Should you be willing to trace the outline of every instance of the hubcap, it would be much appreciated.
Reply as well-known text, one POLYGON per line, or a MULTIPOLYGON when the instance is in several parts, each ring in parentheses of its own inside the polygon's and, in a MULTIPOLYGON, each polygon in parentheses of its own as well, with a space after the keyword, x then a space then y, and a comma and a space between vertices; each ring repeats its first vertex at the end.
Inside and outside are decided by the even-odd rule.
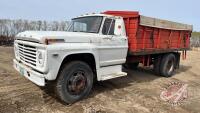
POLYGON ((167 67, 168 74, 172 72, 174 68, 174 60, 172 59, 168 62, 167 67))
POLYGON ((78 71, 74 73, 70 78, 67 84, 67 89, 69 92, 70 93, 73 95, 77 95, 81 93, 86 87, 86 81, 87 83, 86 79, 85 74, 83 71, 78 71))

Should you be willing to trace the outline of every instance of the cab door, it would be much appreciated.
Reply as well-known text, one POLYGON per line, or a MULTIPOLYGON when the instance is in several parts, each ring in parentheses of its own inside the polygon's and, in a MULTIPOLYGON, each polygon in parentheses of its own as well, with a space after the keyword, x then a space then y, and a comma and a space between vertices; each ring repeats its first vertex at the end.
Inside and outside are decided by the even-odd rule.
POLYGON ((114 18, 105 18, 104 21, 103 26, 101 31, 102 35, 101 40, 100 38, 99 54, 100 66, 103 67, 108 66, 117 65, 125 63, 127 54, 128 46, 128 42, 126 35, 116 35, 115 31, 117 31, 116 29, 120 30, 121 29, 125 26, 119 25, 124 22, 122 21, 120 21, 114 18))

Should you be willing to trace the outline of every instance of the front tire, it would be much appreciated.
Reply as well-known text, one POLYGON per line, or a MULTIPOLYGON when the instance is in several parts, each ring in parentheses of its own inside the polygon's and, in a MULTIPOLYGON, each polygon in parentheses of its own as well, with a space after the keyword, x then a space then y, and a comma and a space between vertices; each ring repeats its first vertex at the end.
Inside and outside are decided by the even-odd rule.
POLYGON ((61 70, 57 79, 56 86, 55 85, 56 92, 59 98, 66 103, 71 104, 79 100, 84 98, 84 97, 88 96, 92 88, 93 82, 93 73, 89 65, 84 62, 80 61, 72 61, 72 62, 65 64, 61 70))

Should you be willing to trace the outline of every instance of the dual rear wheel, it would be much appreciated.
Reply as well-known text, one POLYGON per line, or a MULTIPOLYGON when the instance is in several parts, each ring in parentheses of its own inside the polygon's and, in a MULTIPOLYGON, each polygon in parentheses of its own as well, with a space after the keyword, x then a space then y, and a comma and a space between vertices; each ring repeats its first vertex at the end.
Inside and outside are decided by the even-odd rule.
POLYGON ((171 54, 166 54, 162 56, 159 56, 154 59, 154 70, 157 75, 160 75, 166 77, 171 77, 174 73, 175 68, 177 63, 176 58, 176 56, 174 54, 170 53, 171 54))

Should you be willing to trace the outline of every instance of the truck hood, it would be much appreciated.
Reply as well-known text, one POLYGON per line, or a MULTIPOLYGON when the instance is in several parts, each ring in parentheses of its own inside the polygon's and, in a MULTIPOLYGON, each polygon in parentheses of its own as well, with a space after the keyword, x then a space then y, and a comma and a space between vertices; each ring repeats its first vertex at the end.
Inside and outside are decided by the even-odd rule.
POLYGON ((99 34, 89 33, 73 32, 57 31, 24 31, 26 32, 22 32, 16 35, 16 39, 26 40, 27 41, 31 41, 35 42, 44 43, 44 42, 46 38, 51 39, 64 39, 66 43, 67 42, 70 42, 75 43, 75 42, 79 43, 83 43, 96 42, 98 38, 94 38, 100 36, 99 34))

